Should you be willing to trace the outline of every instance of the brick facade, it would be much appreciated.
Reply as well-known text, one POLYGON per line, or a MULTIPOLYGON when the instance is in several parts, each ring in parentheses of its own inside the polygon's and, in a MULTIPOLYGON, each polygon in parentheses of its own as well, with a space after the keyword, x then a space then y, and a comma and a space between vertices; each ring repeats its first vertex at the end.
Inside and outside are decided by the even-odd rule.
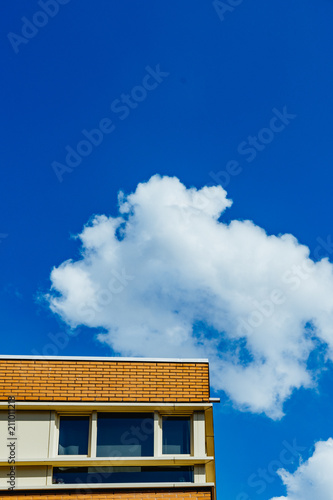
POLYGON ((9 495, 12 500, 85 500, 88 498, 92 500, 212 500, 212 492, 208 489, 195 489, 181 490, 173 489, 171 490, 163 489, 163 491, 156 490, 142 491, 126 491, 110 492, 110 490, 106 491, 90 492, 87 496, 87 493, 80 493, 60 491, 58 492, 28 492, 24 494, 0 493, 0 500, 7 499, 9 495))
MULTIPOLYGON (((10 396, 15 396, 16 401, 50 401, 143 402, 209 402, 209 363, 182 362, 92 361, 53 360, 0 359, 0 401, 4 401, 10 396)), ((198 497, 190 497, 191 500, 198 497)), ((180 499, 186 497, 176 497, 180 499)))

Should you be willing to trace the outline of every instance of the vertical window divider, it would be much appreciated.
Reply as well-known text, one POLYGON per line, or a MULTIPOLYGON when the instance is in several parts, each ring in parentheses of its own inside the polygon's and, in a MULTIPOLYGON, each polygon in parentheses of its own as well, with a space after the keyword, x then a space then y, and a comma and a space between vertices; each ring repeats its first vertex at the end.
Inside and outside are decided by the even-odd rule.
POLYGON ((49 440, 48 453, 48 457, 52 457, 56 456, 56 442, 57 444, 56 435, 56 414, 54 410, 50 410, 50 419, 49 426, 50 424, 49 431, 49 440))
POLYGON ((52 485, 52 475, 53 469, 52 471, 52 466, 47 466, 46 475, 46 484, 48 485, 52 485))
POLYGON ((193 415, 193 455, 197 457, 202 457, 206 456, 205 441, 205 413, 202 411, 196 411, 193 415))
POLYGON ((96 458, 97 442, 97 411, 93 411, 91 417, 90 433, 89 446, 89 456, 92 458, 96 458))
POLYGON ((162 418, 159 412, 155 411, 154 414, 154 457, 161 457, 162 455, 162 418))
POLYGON ((204 483, 206 482, 206 478, 205 465, 195 465, 194 468, 194 483, 204 483))
POLYGON ((196 443, 195 445, 196 438, 195 438, 197 430, 196 423, 196 418, 195 416, 196 412, 195 412, 191 415, 190 420, 190 454, 191 456, 195 456, 196 454, 196 443))
POLYGON ((54 436, 53 449, 51 450, 52 456, 57 456, 58 454, 59 434, 60 417, 58 413, 55 413, 54 426, 54 436))

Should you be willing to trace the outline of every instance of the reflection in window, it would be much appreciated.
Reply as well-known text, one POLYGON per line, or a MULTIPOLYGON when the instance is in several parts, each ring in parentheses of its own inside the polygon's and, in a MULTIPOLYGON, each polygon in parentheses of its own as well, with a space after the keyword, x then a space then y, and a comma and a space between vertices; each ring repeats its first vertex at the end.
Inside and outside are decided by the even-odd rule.
POLYGON ((154 450, 154 417, 152 413, 115 413, 98 413, 97 428, 97 457, 106 457, 153 456, 154 450))
POLYGON ((139 483, 162 482, 194 482, 194 474, 193 467, 186 466, 178 467, 111 467, 104 467, 54 467, 53 472, 53 484, 73 484, 84 483, 88 484, 109 483, 139 483))
POLYGON ((60 416, 59 440, 58 455, 88 455, 89 423, 89 416, 60 416))
POLYGON ((191 441, 190 434, 190 417, 163 417, 163 423, 162 427, 163 437, 163 454, 190 454, 190 445, 191 441))

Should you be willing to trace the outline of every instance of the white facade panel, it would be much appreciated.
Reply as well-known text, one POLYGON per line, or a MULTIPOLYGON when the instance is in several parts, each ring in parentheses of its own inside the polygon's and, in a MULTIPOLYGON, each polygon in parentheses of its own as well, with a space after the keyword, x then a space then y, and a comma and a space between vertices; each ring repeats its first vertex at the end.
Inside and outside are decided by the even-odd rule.
MULTIPOLYGON (((50 411, 16 411, 15 415, 15 455, 16 461, 28 458, 48 458, 50 426, 50 411)), ((8 444, 10 443, 8 431, 8 411, 0 411, 0 459, 7 461, 9 454, 9 449, 8 444)), ((12 420, 12 426, 14 423, 12 420)))
MULTIPOLYGON (((15 468, 15 488, 32 488, 36 486, 46 486, 47 482, 47 466, 21 467, 19 466, 15 468)), ((10 467, 0 467, 0 488, 7 489, 10 485, 8 482, 10 478, 8 475, 10 471, 10 467)))

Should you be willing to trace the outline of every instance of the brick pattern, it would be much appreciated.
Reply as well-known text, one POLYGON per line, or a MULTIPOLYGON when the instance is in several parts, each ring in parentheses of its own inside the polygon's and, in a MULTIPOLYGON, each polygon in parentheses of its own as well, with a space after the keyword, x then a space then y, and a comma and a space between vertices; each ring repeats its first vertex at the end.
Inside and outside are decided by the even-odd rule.
POLYGON ((207 402, 209 398, 209 363, 195 363, 105 361, 30 360, 13 360, 1 359, 0 364, 0 400, 5 400, 10 396, 15 396, 17 401, 63 401, 132 402, 207 402))
POLYGON ((193 489, 187 490, 178 490, 174 489, 170 490, 164 489, 163 490, 149 491, 142 491, 102 492, 98 492, 80 493, 60 491, 58 492, 48 492, 15 494, 11 493, 0 493, 0 500, 2 500, 10 496, 14 500, 84 500, 88 498, 92 500, 212 500, 212 494, 210 490, 197 490, 193 489))

